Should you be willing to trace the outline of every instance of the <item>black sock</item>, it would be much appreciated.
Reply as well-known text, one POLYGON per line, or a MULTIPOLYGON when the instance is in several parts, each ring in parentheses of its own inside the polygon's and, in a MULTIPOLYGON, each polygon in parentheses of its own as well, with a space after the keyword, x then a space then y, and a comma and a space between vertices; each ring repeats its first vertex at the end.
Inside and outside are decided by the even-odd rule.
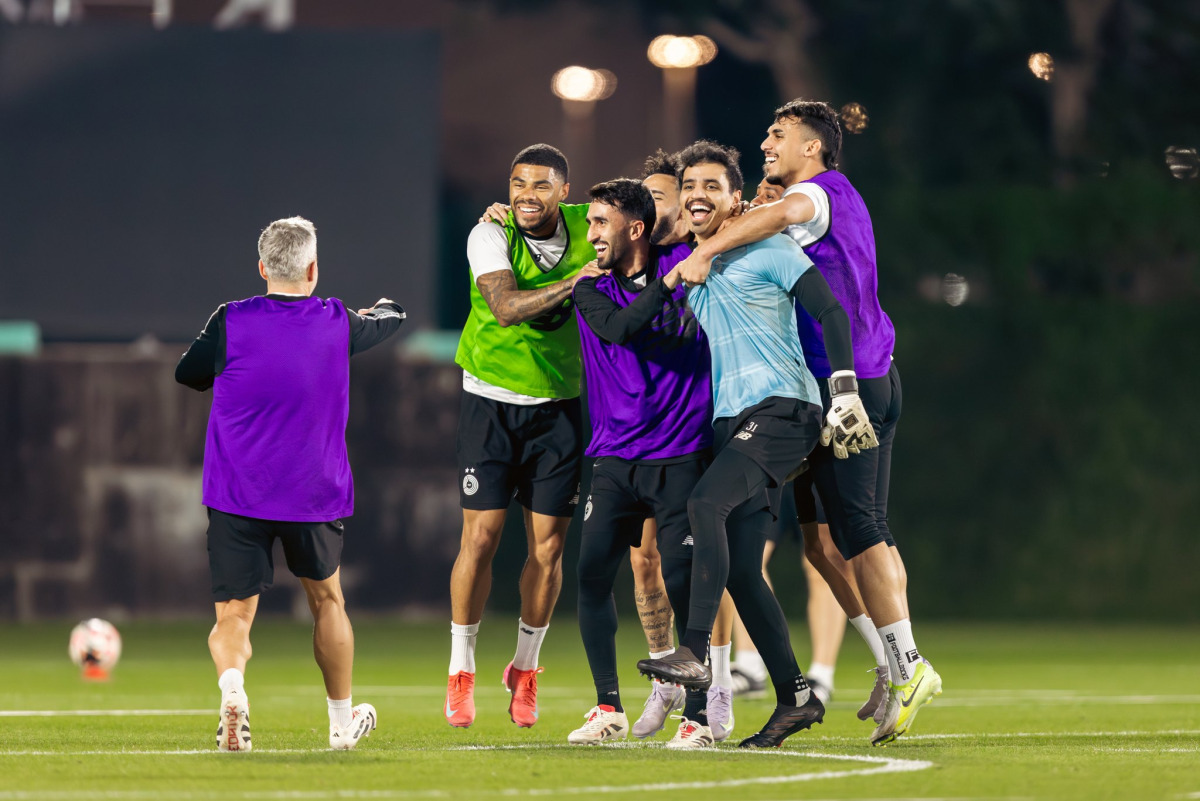
POLYGON ((619 693, 615 688, 608 691, 597 691, 597 705, 605 705, 613 707, 616 712, 624 712, 619 693))
POLYGON ((686 691, 686 697, 683 715, 688 720, 707 726, 708 725, 707 708, 707 690, 692 690, 690 689, 686 691))
POLYGON ((781 705, 792 706, 797 706, 798 696, 808 689, 808 684, 803 674, 798 674, 791 679, 785 682, 779 683, 773 683, 777 698, 777 703, 781 705))
POLYGON ((706 663, 708 656, 709 643, 711 636, 711 632, 689 628, 685 631, 680 646, 689 648, 701 664, 706 663))

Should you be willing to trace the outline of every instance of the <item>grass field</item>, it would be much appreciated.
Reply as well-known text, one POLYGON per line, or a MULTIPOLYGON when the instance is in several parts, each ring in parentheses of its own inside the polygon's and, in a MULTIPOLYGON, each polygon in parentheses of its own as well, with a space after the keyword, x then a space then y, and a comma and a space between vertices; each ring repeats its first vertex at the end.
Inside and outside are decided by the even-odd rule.
MULTIPOLYGON (((374 799, 568 796, 643 799, 650 795, 736 799, 1029 798, 1200 799, 1200 632, 1194 628, 920 625, 919 642, 945 679, 946 693, 923 711, 912 733, 886 749, 869 747, 870 727, 853 714, 870 686, 864 649, 848 637, 827 722, 771 753, 739 751, 732 745, 764 723, 772 702, 737 700, 737 728, 729 744, 701 752, 677 753, 662 749, 670 729, 645 744, 590 748, 568 747, 565 738, 595 701, 577 631, 569 615, 560 615, 543 648, 540 723, 527 731, 510 724, 499 674, 511 656, 515 621, 497 614, 486 619, 480 639, 477 722, 468 730, 451 729, 442 718, 448 625, 359 620, 355 699, 376 705, 381 727, 354 752, 328 752, 324 697, 303 624, 262 620, 256 626, 247 687, 252 707, 254 752, 246 755, 217 754, 213 746, 219 693, 205 644, 207 623, 125 623, 125 655, 109 684, 84 684, 64 653, 70 624, 0 627, 0 799, 374 799)), ((634 621, 622 621, 623 699, 633 722, 647 689, 632 667, 644 650, 634 621)), ((795 632, 803 664, 807 635, 795 632)))

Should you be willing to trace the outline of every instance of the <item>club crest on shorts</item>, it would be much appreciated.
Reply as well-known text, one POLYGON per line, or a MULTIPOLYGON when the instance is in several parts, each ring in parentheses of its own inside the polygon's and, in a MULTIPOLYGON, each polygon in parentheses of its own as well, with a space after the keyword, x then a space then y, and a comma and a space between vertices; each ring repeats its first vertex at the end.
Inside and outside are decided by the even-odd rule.
POLYGON ((593 506, 592 497, 589 495, 586 502, 584 514, 584 521, 588 520, 593 510, 593 506))
POLYGON ((467 468, 462 481, 462 489, 464 494, 470 496, 475 494, 478 490, 480 485, 478 480, 474 474, 474 468, 467 468))

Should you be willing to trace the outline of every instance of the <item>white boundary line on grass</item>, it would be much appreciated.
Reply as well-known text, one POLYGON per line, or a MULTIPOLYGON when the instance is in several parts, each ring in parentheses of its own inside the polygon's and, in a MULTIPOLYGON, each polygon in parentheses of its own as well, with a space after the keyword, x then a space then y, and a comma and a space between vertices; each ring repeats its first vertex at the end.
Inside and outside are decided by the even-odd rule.
MULTIPOLYGON (((803 773, 691 782, 664 782, 617 786, 598 786, 539 788, 509 788, 475 791, 475 795, 522 796, 549 796, 722 789, 750 786, 777 785, 831 779, 920 771, 933 767, 934 763, 924 760, 795 751, 772 750, 735 752, 753 758, 812 758, 863 764, 871 767, 803 773)), ((332 798, 343 799, 390 799, 444 797, 452 794, 444 790, 342 790, 324 791, 273 791, 221 792, 227 798, 297 800, 332 798)), ((161 797, 161 791, 89 791, 0 791, 0 801, 25 801, 29 799, 135 799, 161 797)), ((0 756, 11 755, 54 755, 71 757, 81 755, 171 755, 216 754, 215 749, 200 751, 164 751, 0 752, 0 756)), ((588 750, 575 746, 538 744, 534 745, 467 746, 438 749, 410 749, 414 751, 470 752, 559 749, 588 750)), ((285 753, 328 753, 322 749, 262 749, 250 753, 280 754, 285 753)), ((209 797, 210 792, 171 791, 173 799, 209 797)), ((736 753, 723 749, 706 753, 736 753)))
POLYGON ((130 709, 103 709, 101 710, 0 710, 0 717, 67 717, 112 716, 120 717, 127 716, 187 716, 208 715, 212 714, 212 709, 200 710, 130 709))

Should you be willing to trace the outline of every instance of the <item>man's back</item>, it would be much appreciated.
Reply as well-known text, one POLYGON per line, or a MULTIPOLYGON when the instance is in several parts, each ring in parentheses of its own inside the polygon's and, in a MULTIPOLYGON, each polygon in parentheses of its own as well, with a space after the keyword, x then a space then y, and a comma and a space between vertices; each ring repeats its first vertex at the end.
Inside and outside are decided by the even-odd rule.
POLYGON ((348 411, 350 338, 347 313, 340 300, 313 297, 284 299, 260 296, 228 304, 225 308, 224 330, 225 340, 224 365, 213 382, 214 395, 206 442, 203 490, 204 505, 232 514, 282 521, 329 521, 350 515, 353 508, 353 486, 344 442, 348 411))

